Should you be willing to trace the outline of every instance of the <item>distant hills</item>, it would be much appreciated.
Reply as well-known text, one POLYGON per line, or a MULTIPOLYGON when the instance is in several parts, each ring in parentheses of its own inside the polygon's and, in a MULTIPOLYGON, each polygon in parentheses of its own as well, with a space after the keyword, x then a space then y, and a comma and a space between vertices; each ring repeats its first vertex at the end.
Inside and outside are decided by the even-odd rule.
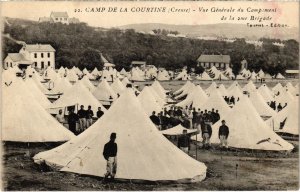
POLYGON ((171 31, 177 31, 182 34, 184 34, 190 37, 205 36, 216 37, 239 38, 244 38, 252 40, 257 40, 262 37, 269 38, 279 39, 283 40, 292 39, 298 40, 298 28, 294 27, 290 28, 281 28, 259 27, 249 27, 245 24, 216 24, 194 25, 175 25, 156 23, 144 23, 142 24, 133 24, 121 26, 118 28, 123 29, 133 29, 137 31, 141 31, 148 32, 155 29, 163 29, 171 31))

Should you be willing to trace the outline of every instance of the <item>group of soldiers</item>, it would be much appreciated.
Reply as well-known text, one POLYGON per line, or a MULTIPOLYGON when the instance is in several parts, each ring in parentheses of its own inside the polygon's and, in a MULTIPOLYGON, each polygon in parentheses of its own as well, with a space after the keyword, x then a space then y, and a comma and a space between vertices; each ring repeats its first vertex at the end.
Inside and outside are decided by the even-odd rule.
POLYGON ((179 124, 186 128, 192 129, 193 128, 200 128, 200 125, 204 123, 204 121, 209 121, 213 123, 217 122, 220 118, 220 114, 219 114, 218 110, 212 109, 211 111, 205 110, 207 109, 201 111, 198 107, 198 111, 197 109, 186 106, 184 109, 181 107, 175 106, 171 106, 169 110, 168 111, 165 107, 164 110, 160 112, 156 115, 156 113, 154 110, 150 118, 152 121, 160 130, 164 130, 175 126, 179 124))
POLYGON ((67 123, 68 123, 68 127, 70 131, 77 135, 84 131, 85 130, 92 125, 95 119, 99 119, 104 113, 101 108, 102 107, 98 107, 98 111, 96 113, 96 118, 94 117, 94 113, 90 106, 88 106, 87 110, 85 110, 83 105, 81 105, 80 108, 77 113, 74 112, 74 108, 72 106, 69 110, 69 113, 67 117, 68 118, 65 118, 65 114, 63 114, 63 110, 59 110, 59 112, 55 117, 58 121, 59 122, 64 125, 67 123), (79 126, 76 126, 77 123, 79 123, 79 126))

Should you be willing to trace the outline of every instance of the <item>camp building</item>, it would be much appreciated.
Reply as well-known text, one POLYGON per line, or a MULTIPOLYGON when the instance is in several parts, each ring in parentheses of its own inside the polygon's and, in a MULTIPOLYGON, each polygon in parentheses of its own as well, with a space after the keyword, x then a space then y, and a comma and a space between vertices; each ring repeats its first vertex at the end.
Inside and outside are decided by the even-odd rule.
POLYGON ((22 48, 20 49, 19 53, 8 53, 7 57, 4 60, 4 68, 7 69, 8 67, 12 67, 17 65, 19 67, 25 67, 29 65, 37 69, 45 69, 49 67, 55 68, 55 49, 49 44, 24 44, 22 48))
POLYGON ((202 66, 203 68, 208 69, 214 66, 218 69, 220 70, 224 70, 229 67, 230 67, 230 56, 228 55, 206 55, 202 54, 197 60, 197 64, 198 66, 202 66))

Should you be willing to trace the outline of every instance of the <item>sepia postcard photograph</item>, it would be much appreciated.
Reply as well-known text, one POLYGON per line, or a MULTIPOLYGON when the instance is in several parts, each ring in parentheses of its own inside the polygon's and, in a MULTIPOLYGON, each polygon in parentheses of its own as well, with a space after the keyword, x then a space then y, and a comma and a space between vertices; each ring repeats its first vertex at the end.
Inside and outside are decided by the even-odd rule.
POLYGON ((1 172, 0 191, 299 191, 299 1, 212 1, 0 1, 1 47, 1 124, 1 172))

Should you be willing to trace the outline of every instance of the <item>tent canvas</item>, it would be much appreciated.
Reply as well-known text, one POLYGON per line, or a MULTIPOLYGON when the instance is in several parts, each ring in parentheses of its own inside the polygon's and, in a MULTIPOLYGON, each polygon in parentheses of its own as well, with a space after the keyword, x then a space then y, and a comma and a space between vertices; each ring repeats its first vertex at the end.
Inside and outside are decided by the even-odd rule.
POLYGON ((185 100, 182 101, 176 104, 176 106, 184 107, 192 105, 193 107, 198 108, 203 104, 205 103, 208 98, 208 97, 201 87, 198 85, 196 86, 195 86, 191 92, 192 93, 189 93, 185 100))
POLYGON ((2 111, 2 141, 27 142, 53 142, 66 141, 70 139, 75 137, 74 134, 64 127, 41 106, 33 97, 32 93, 29 92, 26 85, 22 82, 14 82, 8 87, 3 87, 3 103, 4 103, 2 111))
POLYGON ((169 136, 181 135, 183 134, 183 130, 186 130, 187 132, 187 134, 195 133, 199 130, 195 129, 188 129, 184 127, 180 124, 176 126, 165 130, 159 131, 164 135, 171 135, 169 136))
POLYGON ((111 85, 110 85, 112 89, 115 93, 120 95, 125 89, 126 88, 124 84, 123 84, 117 77, 111 85))
POLYGON ((250 96, 249 98, 253 105, 255 109, 256 109, 260 116, 268 116, 270 117, 275 115, 276 113, 266 102, 263 97, 262 97, 258 91, 252 91, 251 93, 250 91, 250 96))
POLYGON ((299 104, 297 100, 295 98, 289 105, 282 110, 276 114, 265 122, 277 132, 287 133, 295 135, 299 135, 299 104), (280 128, 280 123, 281 123, 284 122, 284 125, 281 130, 280 128))
POLYGON ((156 113, 156 114, 162 111, 161 105, 157 102, 155 97, 153 96, 151 88, 147 86, 144 87, 144 88, 138 96, 139 97, 137 97, 143 108, 148 116, 150 116, 154 110, 156 113))
POLYGON ((106 80, 102 80, 98 85, 94 91, 93 90, 93 94, 97 100, 98 99, 100 101, 110 101, 110 98, 112 98, 112 100, 115 100, 117 97, 116 93, 114 92, 106 80))

